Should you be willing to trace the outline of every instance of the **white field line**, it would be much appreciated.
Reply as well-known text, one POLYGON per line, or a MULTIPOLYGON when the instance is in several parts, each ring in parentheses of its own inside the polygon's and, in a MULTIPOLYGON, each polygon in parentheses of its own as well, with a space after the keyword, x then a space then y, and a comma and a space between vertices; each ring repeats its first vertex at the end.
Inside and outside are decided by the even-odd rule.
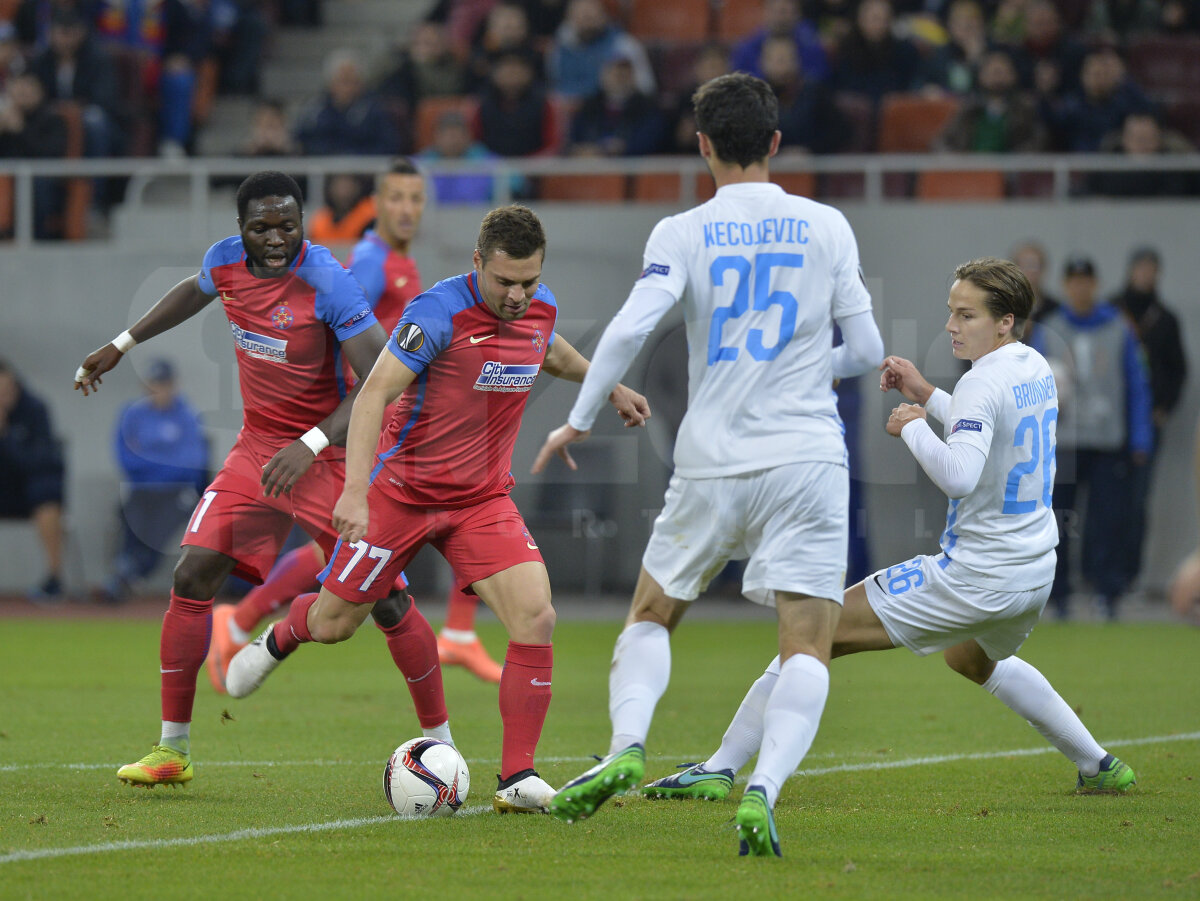
MULTIPOLYGON (((232 842, 282 835, 347 830, 393 822, 401 818, 394 816, 371 817, 274 827, 242 829, 231 832, 173 839, 134 840, 67 847, 24 850, 0 855, 0 864, 16 862, 122 851, 179 847, 232 842)), ((1037 755, 1056 751, 1051 746, 1033 748, 928 756, 889 761, 876 761, 797 771, 800 776, 815 776, 839 772, 884 770, 970 760, 984 760, 1037 755)), ((1105 748, 1200 740, 1200 731, 1168 735, 1113 740, 1102 743, 1105 748)), ((43 769, 52 767, 85 770, 107 768, 113 764, 4 765, 0 771, 43 769)), ((261 762, 211 763, 207 766, 297 766, 336 763, 346 765, 345 761, 261 762)), ((461 808, 457 816, 472 816, 491 810, 487 804, 461 808)), ((567 758, 543 758, 548 762, 585 762, 594 758, 571 757, 567 758)))

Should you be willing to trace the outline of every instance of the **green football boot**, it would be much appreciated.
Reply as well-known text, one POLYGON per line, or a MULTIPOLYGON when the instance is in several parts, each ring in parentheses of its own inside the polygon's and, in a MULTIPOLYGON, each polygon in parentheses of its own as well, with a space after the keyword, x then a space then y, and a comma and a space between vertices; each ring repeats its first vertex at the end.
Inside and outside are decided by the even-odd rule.
POLYGON ((735 816, 736 827, 740 838, 739 856, 769 856, 782 857, 772 811, 767 802, 764 789, 759 786, 751 786, 746 789, 735 816))
POLYGON ((641 791, 644 796, 651 799, 661 799, 665 798, 685 800, 694 799, 718 801, 727 797, 732 788, 734 773, 731 769, 712 771, 705 770, 702 764, 681 764, 682 772, 663 777, 644 786, 641 791))
POLYGON ((583 774, 567 783, 550 801, 550 814, 568 823, 587 818, 607 800, 636 786, 644 774, 644 750, 642 745, 635 743, 605 758, 583 774))
POLYGON ((1098 773, 1094 776, 1085 776, 1079 773, 1076 788, 1076 793, 1122 793, 1137 782, 1134 771, 1119 759, 1109 753, 1101 760, 1098 773))

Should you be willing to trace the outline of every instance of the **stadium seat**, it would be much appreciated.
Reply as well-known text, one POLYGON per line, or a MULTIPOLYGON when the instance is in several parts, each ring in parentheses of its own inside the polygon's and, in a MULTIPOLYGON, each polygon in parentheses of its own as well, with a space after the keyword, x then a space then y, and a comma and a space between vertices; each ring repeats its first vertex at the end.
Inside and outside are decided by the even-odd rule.
POLYGON ((559 175, 542 176, 539 180, 539 196, 541 200, 612 203, 622 202, 626 199, 627 179, 623 174, 559 175))
POLYGON ((683 42, 675 44, 655 44, 650 46, 648 52, 660 94, 670 98, 676 97, 693 86, 693 69, 700 52, 704 45, 697 42, 683 42))
POLYGON ((968 171, 927 171, 919 173, 916 183, 916 197, 923 200, 989 200, 1002 199, 1005 195, 1005 183, 1004 174, 1000 171, 987 170, 983 171, 968 171))
POLYGON ((1200 37, 1157 37, 1138 38, 1130 43, 1127 53, 1128 67, 1131 76, 1141 87, 1158 100, 1168 103, 1189 99, 1200 99, 1200 37))
POLYGON ((478 111, 478 101, 475 97, 463 95, 449 95, 424 98, 417 103, 415 148, 418 152, 427 148, 432 144, 438 119, 446 112, 454 111, 462 114, 474 130, 478 111))
POLYGON ((794 172, 784 173, 772 172, 770 181, 781 186, 787 193, 812 198, 816 192, 816 177, 813 173, 801 172, 794 172))
POLYGON ((634 176, 632 193, 634 201, 643 202, 651 202, 670 203, 679 201, 682 182, 681 176, 673 173, 647 173, 634 176))
POLYGON ((918 94, 896 93, 886 95, 881 102, 877 146, 878 152, 893 153, 921 153, 929 151, 934 141, 957 110, 960 101, 952 97, 930 98, 918 94))
POLYGON ((629 32, 642 41, 657 43, 698 42, 707 39, 709 32, 710 9, 708 0, 633 0, 627 23, 629 32))
POLYGON ((8 239, 13 235, 15 223, 14 218, 14 180, 12 176, 0 176, 0 240, 8 239))
POLYGON ((763 19, 763 0, 717 0, 716 19, 716 39, 729 44, 737 42, 762 27, 763 19))
POLYGON ((875 127, 875 108, 870 98, 861 94, 850 92, 838 92, 834 94, 834 103, 849 125, 849 141, 843 152, 850 153, 871 153, 875 145, 874 133, 875 127))

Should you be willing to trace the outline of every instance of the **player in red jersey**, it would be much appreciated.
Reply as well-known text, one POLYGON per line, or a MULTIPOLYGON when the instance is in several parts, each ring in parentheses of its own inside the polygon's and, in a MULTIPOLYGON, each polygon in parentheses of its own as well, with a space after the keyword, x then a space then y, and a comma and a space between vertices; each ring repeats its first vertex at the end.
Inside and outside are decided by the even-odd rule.
MULTIPOLYGON (((197 675, 209 645, 212 597, 231 572, 256 583, 262 581, 294 523, 298 523, 330 553, 337 539, 328 516, 344 482, 344 442, 352 401, 339 391, 335 347, 337 343, 358 373, 366 373, 386 341, 357 282, 324 247, 304 241, 300 190, 290 175, 262 171, 243 181, 237 196, 239 235, 220 241, 207 251, 200 272, 175 286, 129 330, 87 356, 76 375, 76 386, 86 396, 135 344, 175 327, 220 297, 234 337, 244 409, 244 425, 220 472, 204 493, 188 525, 163 626, 160 653, 163 719, 161 740, 146 757, 117 771, 122 781, 145 786, 191 781, 190 724, 197 675)), ((392 596, 378 606, 376 619, 388 639, 389 650, 408 675, 429 677, 409 680, 421 725, 437 737, 449 737, 433 632, 410 601, 392 596)))
MULTIPOLYGON (((355 247, 347 267, 359 282, 376 317, 386 333, 391 334, 407 303, 421 292, 421 275, 408 250, 418 231, 426 200, 424 179, 411 160, 401 157, 376 178, 375 204, 378 222, 355 247)), ((287 553, 276 564, 266 580, 235 605, 218 605, 213 612, 213 633, 206 664, 210 682, 218 693, 225 693, 224 680, 230 659, 247 643, 262 621, 301 593, 314 590, 316 577, 327 561, 315 541, 287 553)), ((452 586, 448 597, 446 621, 438 637, 439 661, 444 665, 461 665, 485 681, 500 682, 501 667, 487 653, 473 630, 478 598, 452 586)), ((342 368, 347 384, 353 384, 355 377, 347 362, 342 368)))
MULTIPOLYGON (((442 281, 410 303, 356 399, 348 433, 346 485, 333 514, 342 539, 322 576, 322 589, 316 598, 297 598, 285 619, 238 653, 229 667, 226 687, 235 698, 251 693, 302 642, 336 643, 351 636, 398 573, 425 543, 432 544, 449 562, 461 587, 472 589, 496 614, 510 636, 499 692, 503 737, 501 769, 493 806, 499 812, 544 812, 555 791, 533 770, 534 754, 550 700, 554 614, 547 574, 538 548, 511 499, 511 456, 528 394, 540 369, 576 383, 583 379, 589 362, 554 331, 557 312, 554 296, 540 281, 546 239, 538 217, 522 206, 509 206, 489 212, 481 227, 470 273, 442 281), (388 425, 380 436, 384 411, 397 398, 388 425)), ((642 425, 650 413, 642 396, 619 384, 609 398, 628 425, 642 425)))

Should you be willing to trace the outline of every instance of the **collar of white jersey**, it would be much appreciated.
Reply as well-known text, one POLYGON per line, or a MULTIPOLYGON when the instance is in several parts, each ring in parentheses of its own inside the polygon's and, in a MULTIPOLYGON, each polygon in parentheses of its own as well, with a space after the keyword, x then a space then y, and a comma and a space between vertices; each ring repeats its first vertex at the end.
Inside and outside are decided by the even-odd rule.
POLYGON ((1027 350, 1026 346, 1023 342, 1016 340, 994 349, 973 362, 972 369, 977 369, 982 364, 987 364, 994 362, 992 358, 1000 359, 999 355, 1003 353, 1006 356, 1021 353, 1027 350))
POLYGON ((716 196, 763 193, 785 194, 783 188, 771 182, 761 182, 756 181, 727 184, 716 191, 716 196))

